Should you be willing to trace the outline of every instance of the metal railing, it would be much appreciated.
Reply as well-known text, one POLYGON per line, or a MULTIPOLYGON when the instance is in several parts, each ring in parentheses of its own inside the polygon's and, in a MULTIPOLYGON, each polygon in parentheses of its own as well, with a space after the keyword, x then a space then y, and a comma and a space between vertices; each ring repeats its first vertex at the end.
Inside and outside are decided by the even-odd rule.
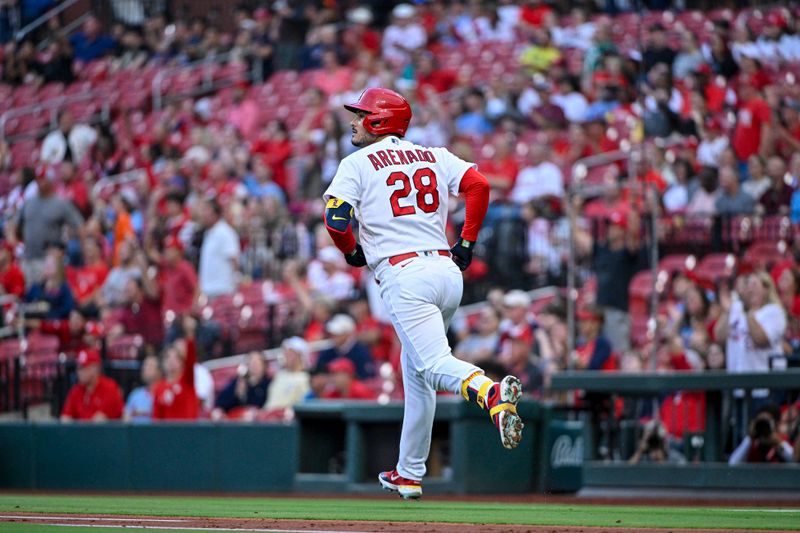
POLYGON ((102 100, 99 116, 88 122, 103 121, 110 120, 111 104, 111 95, 104 91, 93 91, 69 96, 61 96, 26 106, 13 108, 0 115, 0 140, 15 140, 27 137, 37 137, 50 130, 58 126, 58 113, 68 105, 89 100, 102 100), (42 113, 44 111, 49 111, 49 125, 47 129, 41 129, 6 137, 6 131, 9 121, 16 118, 42 113))
POLYGON ((58 16, 65 11, 79 2, 81 0, 66 0, 57 4, 57 5, 28 24, 18 30, 15 34, 16 41, 22 40, 25 36, 45 24, 54 17, 58 16))

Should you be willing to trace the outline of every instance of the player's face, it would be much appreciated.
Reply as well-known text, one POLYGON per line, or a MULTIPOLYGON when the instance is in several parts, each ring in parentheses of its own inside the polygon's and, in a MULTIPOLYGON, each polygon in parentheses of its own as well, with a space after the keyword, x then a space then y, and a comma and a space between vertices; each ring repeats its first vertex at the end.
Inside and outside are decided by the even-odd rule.
POLYGON ((351 122, 352 133, 351 142, 354 146, 361 147, 368 145, 375 141, 375 136, 367 132, 363 124, 364 118, 368 115, 363 112, 357 112, 351 122))

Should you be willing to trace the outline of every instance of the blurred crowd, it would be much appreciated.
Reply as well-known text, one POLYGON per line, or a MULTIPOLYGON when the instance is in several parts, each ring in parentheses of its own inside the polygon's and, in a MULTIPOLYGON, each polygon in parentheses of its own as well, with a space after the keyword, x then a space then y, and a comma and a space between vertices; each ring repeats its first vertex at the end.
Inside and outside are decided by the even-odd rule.
MULTIPOLYGON (((491 203, 473 266, 466 273, 468 299, 489 301, 481 310, 461 317, 450 328, 456 354, 497 373, 515 372, 535 397, 545 395, 550 376, 564 369, 765 370, 800 346, 797 249, 793 230, 772 236, 781 256, 756 263, 732 256, 718 275, 707 276, 694 268, 708 248, 705 241, 658 285, 657 329, 630 315, 637 296, 632 283, 649 265, 652 243, 669 244, 666 229, 695 225, 707 237, 717 221, 743 217, 789 225, 800 222, 800 154, 800 40, 797 13, 784 7, 757 12, 646 12, 644 25, 630 14, 606 15, 581 4, 497 1, 425 1, 379 9, 369 2, 256 2, 235 6, 235 29, 226 33, 204 18, 172 20, 161 14, 106 26, 89 17, 77 33, 38 47, 32 39, 5 44, 0 59, 0 79, 12 93, 34 86, 83 83, 87 72, 135 73, 224 55, 229 64, 244 64, 253 77, 210 94, 174 95, 158 110, 146 100, 99 123, 61 109, 56 127, 20 158, 11 141, 0 142, 0 170, 8 190, 1 207, 5 240, 0 252, 1 290, 34 304, 23 318, 27 330, 59 337, 59 349, 93 362, 96 348, 106 357, 132 350, 142 363, 142 381, 181 384, 190 351, 201 361, 285 344, 278 362, 252 355, 227 384, 203 375, 192 381, 204 401, 196 416, 228 416, 238 408, 255 417, 285 408, 272 397, 393 398, 402 392, 396 383, 399 348, 369 275, 349 269, 321 227, 321 196, 342 158, 352 152, 343 103, 356 99, 365 86, 394 86, 411 100, 415 114, 407 138, 422 145, 446 145, 460 157, 477 163, 492 185, 491 203), (580 288, 575 349, 568 351, 567 310, 562 300, 531 301, 528 289, 565 282, 572 221, 580 288), (586 157, 627 151, 642 142, 641 156, 575 168, 586 157), (303 344, 325 339, 333 346, 318 354, 303 344), (195 339, 187 349, 186 328, 195 339)), ((132 417, 149 417, 145 393, 140 388, 123 412, 132 417)), ((455 235, 463 218, 462 205, 452 201, 449 231, 455 235)), ((18 325, 23 317, 7 306, 5 323, 18 325)), ((55 17, 47 30, 56 36, 60 22, 55 17)))

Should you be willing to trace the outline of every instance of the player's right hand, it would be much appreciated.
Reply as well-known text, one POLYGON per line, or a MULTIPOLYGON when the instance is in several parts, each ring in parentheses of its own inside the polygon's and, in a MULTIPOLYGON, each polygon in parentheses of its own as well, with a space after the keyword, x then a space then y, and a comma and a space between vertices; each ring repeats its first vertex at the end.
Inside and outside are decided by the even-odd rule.
POLYGON ((362 248, 360 244, 357 244, 355 249, 349 254, 344 254, 345 259, 349 266, 360 267, 366 266, 367 262, 362 248))

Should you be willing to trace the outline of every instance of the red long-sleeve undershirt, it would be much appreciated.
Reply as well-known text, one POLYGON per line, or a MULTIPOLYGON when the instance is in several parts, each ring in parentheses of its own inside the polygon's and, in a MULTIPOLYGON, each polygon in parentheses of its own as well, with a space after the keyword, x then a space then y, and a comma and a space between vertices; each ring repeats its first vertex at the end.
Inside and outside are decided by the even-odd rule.
MULTIPOLYGON (((466 204, 465 209, 465 219, 460 238, 475 242, 487 211, 489 200, 489 185, 487 179, 479 172, 471 167, 461 179, 459 191, 463 196, 466 204)), ((325 225, 336 247, 345 254, 349 254, 355 249, 357 244, 350 225, 342 232, 328 226, 325 216, 323 215, 325 225)))
POLYGON ((465 202, 465 220, 461 234, 461 238, 473 242, 477 240, 478 233, 485 217, 488 208, 490 187, 486 178, 479 172, 472 167, 463 175, 459 188, 459 192, 463 195, 465 202))

